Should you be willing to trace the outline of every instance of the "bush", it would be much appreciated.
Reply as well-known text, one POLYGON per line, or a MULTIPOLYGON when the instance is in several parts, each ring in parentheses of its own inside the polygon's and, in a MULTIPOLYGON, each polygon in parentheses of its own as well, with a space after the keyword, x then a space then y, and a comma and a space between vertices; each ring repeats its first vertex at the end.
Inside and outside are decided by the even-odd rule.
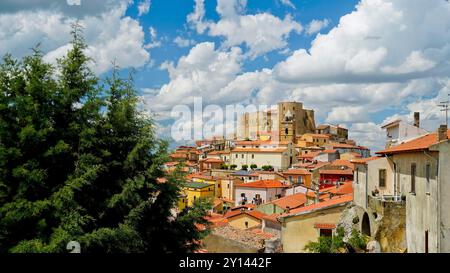
POLYGON ((265 165, 261 167, 263 168, 262 169, 265 171, 272 171, 275 169, 270 165, 265 165))
POLYGON ((356 230, 354 228, 351 233, 351 235, 348 242, 353 248, 358 249, 366 249, 368 238, 356 230))
POLYGON ((240 169, 247 171, 248 169, 248 165, 242 165, 242 168, 240 169))
POLYGON ((236 164, 233 164, 229 166, 230 168, 230 170, 234 170, 238 167, 237 166, 236 164))
POLYGON ((251 164, 250 167, 252 170, 257 169, 257 165, 255 164, 251 164))

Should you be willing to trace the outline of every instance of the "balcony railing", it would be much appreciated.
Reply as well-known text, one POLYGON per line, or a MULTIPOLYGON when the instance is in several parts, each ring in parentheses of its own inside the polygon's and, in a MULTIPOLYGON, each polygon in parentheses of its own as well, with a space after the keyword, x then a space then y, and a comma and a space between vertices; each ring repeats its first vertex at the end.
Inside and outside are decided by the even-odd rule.
POLYGON ((375 196, 374 198, 384 202, 402 202, 402 196, 398 195, 378 195, 380 196, 375 196))

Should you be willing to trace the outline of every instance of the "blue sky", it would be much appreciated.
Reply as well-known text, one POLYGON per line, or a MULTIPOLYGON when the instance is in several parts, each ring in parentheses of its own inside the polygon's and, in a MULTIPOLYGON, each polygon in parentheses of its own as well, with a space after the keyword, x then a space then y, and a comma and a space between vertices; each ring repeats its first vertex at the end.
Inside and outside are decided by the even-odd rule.
MULTIPOLYGON (((192 39, 198 42, 213 41, 220 44, 221 39, 217 37, 210 37, 207 35, 200 35, 190 29, 186 23, 186 16, 193 11, 193 1, 187 0, 178 0, 174 1, 160 0, 152 0, 149 13, 140 17, 138 15, 138 1, 128 8, 126 15, 138 19, 144 29, 151 27, 155 28, 159 36, 165 40, 163 46, 153 49, 152 54, 156 64, 151 68, 137 70, 136 83, 139 87, 159 87, 168 81, 168 76, 166 71, 161 71, 158 66, 163 62, 168 60, 175 61, 189 52, 189 47, 181 48, 172 42, 178 36, 192 39)), ((250 14, 261 12, 268 12, 280 17, 290 14, 298 21, 306 25, 311 21, 315 19, 326 19, 330 20, 330 25, 322 30, 324 32, 330 29, 338 23, 340 17, 354 10, 357 0, 342 0, 338 1, 320 0, 295 0, 291 1, 295 8, 284 5, 280 1, 266 0, 248 0, 247 11, 250 14)), ((272 66, 283 59, 284 56, 277 53, 267 53, 268 61, 261 56, 255 60, 247 62, 244 67, 246 71, 250 71, 272 66)), ((315 35, 295 34, 288 38, 290 48, 308 48, 315 35)), ((206 16, 214 20, 219 18, 216 10, 217 0, 205 0, 206 16)), ((147 32, 146 39, 150 41, 150 33, 147 32)))
MULTIPOLYGON (((70 24, 78 19, 84 27, 88 46, 87 54, 95 60, 91 67, 101 78, 109 74, 113 59, 121 67, 124 75, 132 68, 136 71, 136 87, 142 98, 142 109, 154 114, 159 126, 160 137, 170 137, 172 125, 177 121, 171 114, 173 107, 179 104, 191 106, 195 97, 202 97, 204 105, 213 104, 223 106, 231 104, 273 105, 280 101, 302 101, 305 108, 315 109, 316 123, 340 124, 350 129, 350 137, 375 151, 383 147, 385 135, 380 127, 383 123, 399 118, 410 122, 415 111, 421 112, 421 124, 427 131, 433 131, 445 121, 437 103, 446 98, 450 90, 450 2, 442 0, 190 0, 81 0, 51 1, 2 0, 0 4, 0 55, 9 53, 18 58, 30 53, 30 48, 40 42, 47 62, 52 63, 70 49, 70 24)), ((189 128, 195 127, 192 120, 186 123, 189 128)))

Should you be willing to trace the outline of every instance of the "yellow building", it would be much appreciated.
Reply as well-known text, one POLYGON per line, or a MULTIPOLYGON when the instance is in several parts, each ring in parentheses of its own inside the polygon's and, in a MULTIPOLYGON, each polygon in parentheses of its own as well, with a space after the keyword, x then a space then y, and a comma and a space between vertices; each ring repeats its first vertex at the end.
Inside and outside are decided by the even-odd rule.
POLYGON ((178 203, 178 210, 180 211, 184 210, 187 206, 188 202, 187 195, 185 194, 183 192, 179 198, 178 203))
POLYGON ((329 139, 330 137, 328 135, 307 133, 297 138, 297 146, 301 147, 322 146, 323 146, 329 143, 329 139))
POLYGON ((352 195, 346 195, 339 198, 331 199, 315 204, 291 210, 289 214, 279 217, 282 225, 281 234, 281 240, 283 247, 283 252, 288 253, 297 253, 306 252, 304 248, 311 241, 317 241, 320 236, 332 236, 335 231, 338 222, 346 205, 352 202, 352 195))
POLYGON ((246 229, 253 228, 261 226, 264 214, 258 211, 254 210, 233 210, 224 215, 227 220, 229 225, 235 228, 240 229, 246 229))
POLYGON ((199 199, 206 198, 213 198, 214 196, 214 185, 208 184, 209 183, 195 182, 189 182, 184 185, 183 190, 183 191, 186 196, 187 200, 187 206, 192 206, 195 201, 199 199))
POLYGON ((215 177, 207 175, 197 174, 193 174, 188 177, 193 181, 191 182, 195 182, 206 183, 214 186, 214 196, 218 198, 222 197, 222 192, 221 188, 222 188, 221 184, 221 180, 215 177))

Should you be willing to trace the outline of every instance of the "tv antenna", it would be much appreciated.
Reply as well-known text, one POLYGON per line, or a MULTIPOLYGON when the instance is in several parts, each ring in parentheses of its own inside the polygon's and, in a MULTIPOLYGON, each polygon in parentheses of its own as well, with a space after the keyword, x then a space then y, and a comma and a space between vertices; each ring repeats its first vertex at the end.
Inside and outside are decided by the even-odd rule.
MULTIPOLYGON (((441 111, 444 112, 445 112, 445 118, 447 128, 448 126, 448 111, 450 110, 449 108, 450 100, 448 99, 445 101, 439 102, 441 103, 437 105, 442 108, 441 111)), ((448 94, 448 95, 450 99, 450 94, 448 94)))

